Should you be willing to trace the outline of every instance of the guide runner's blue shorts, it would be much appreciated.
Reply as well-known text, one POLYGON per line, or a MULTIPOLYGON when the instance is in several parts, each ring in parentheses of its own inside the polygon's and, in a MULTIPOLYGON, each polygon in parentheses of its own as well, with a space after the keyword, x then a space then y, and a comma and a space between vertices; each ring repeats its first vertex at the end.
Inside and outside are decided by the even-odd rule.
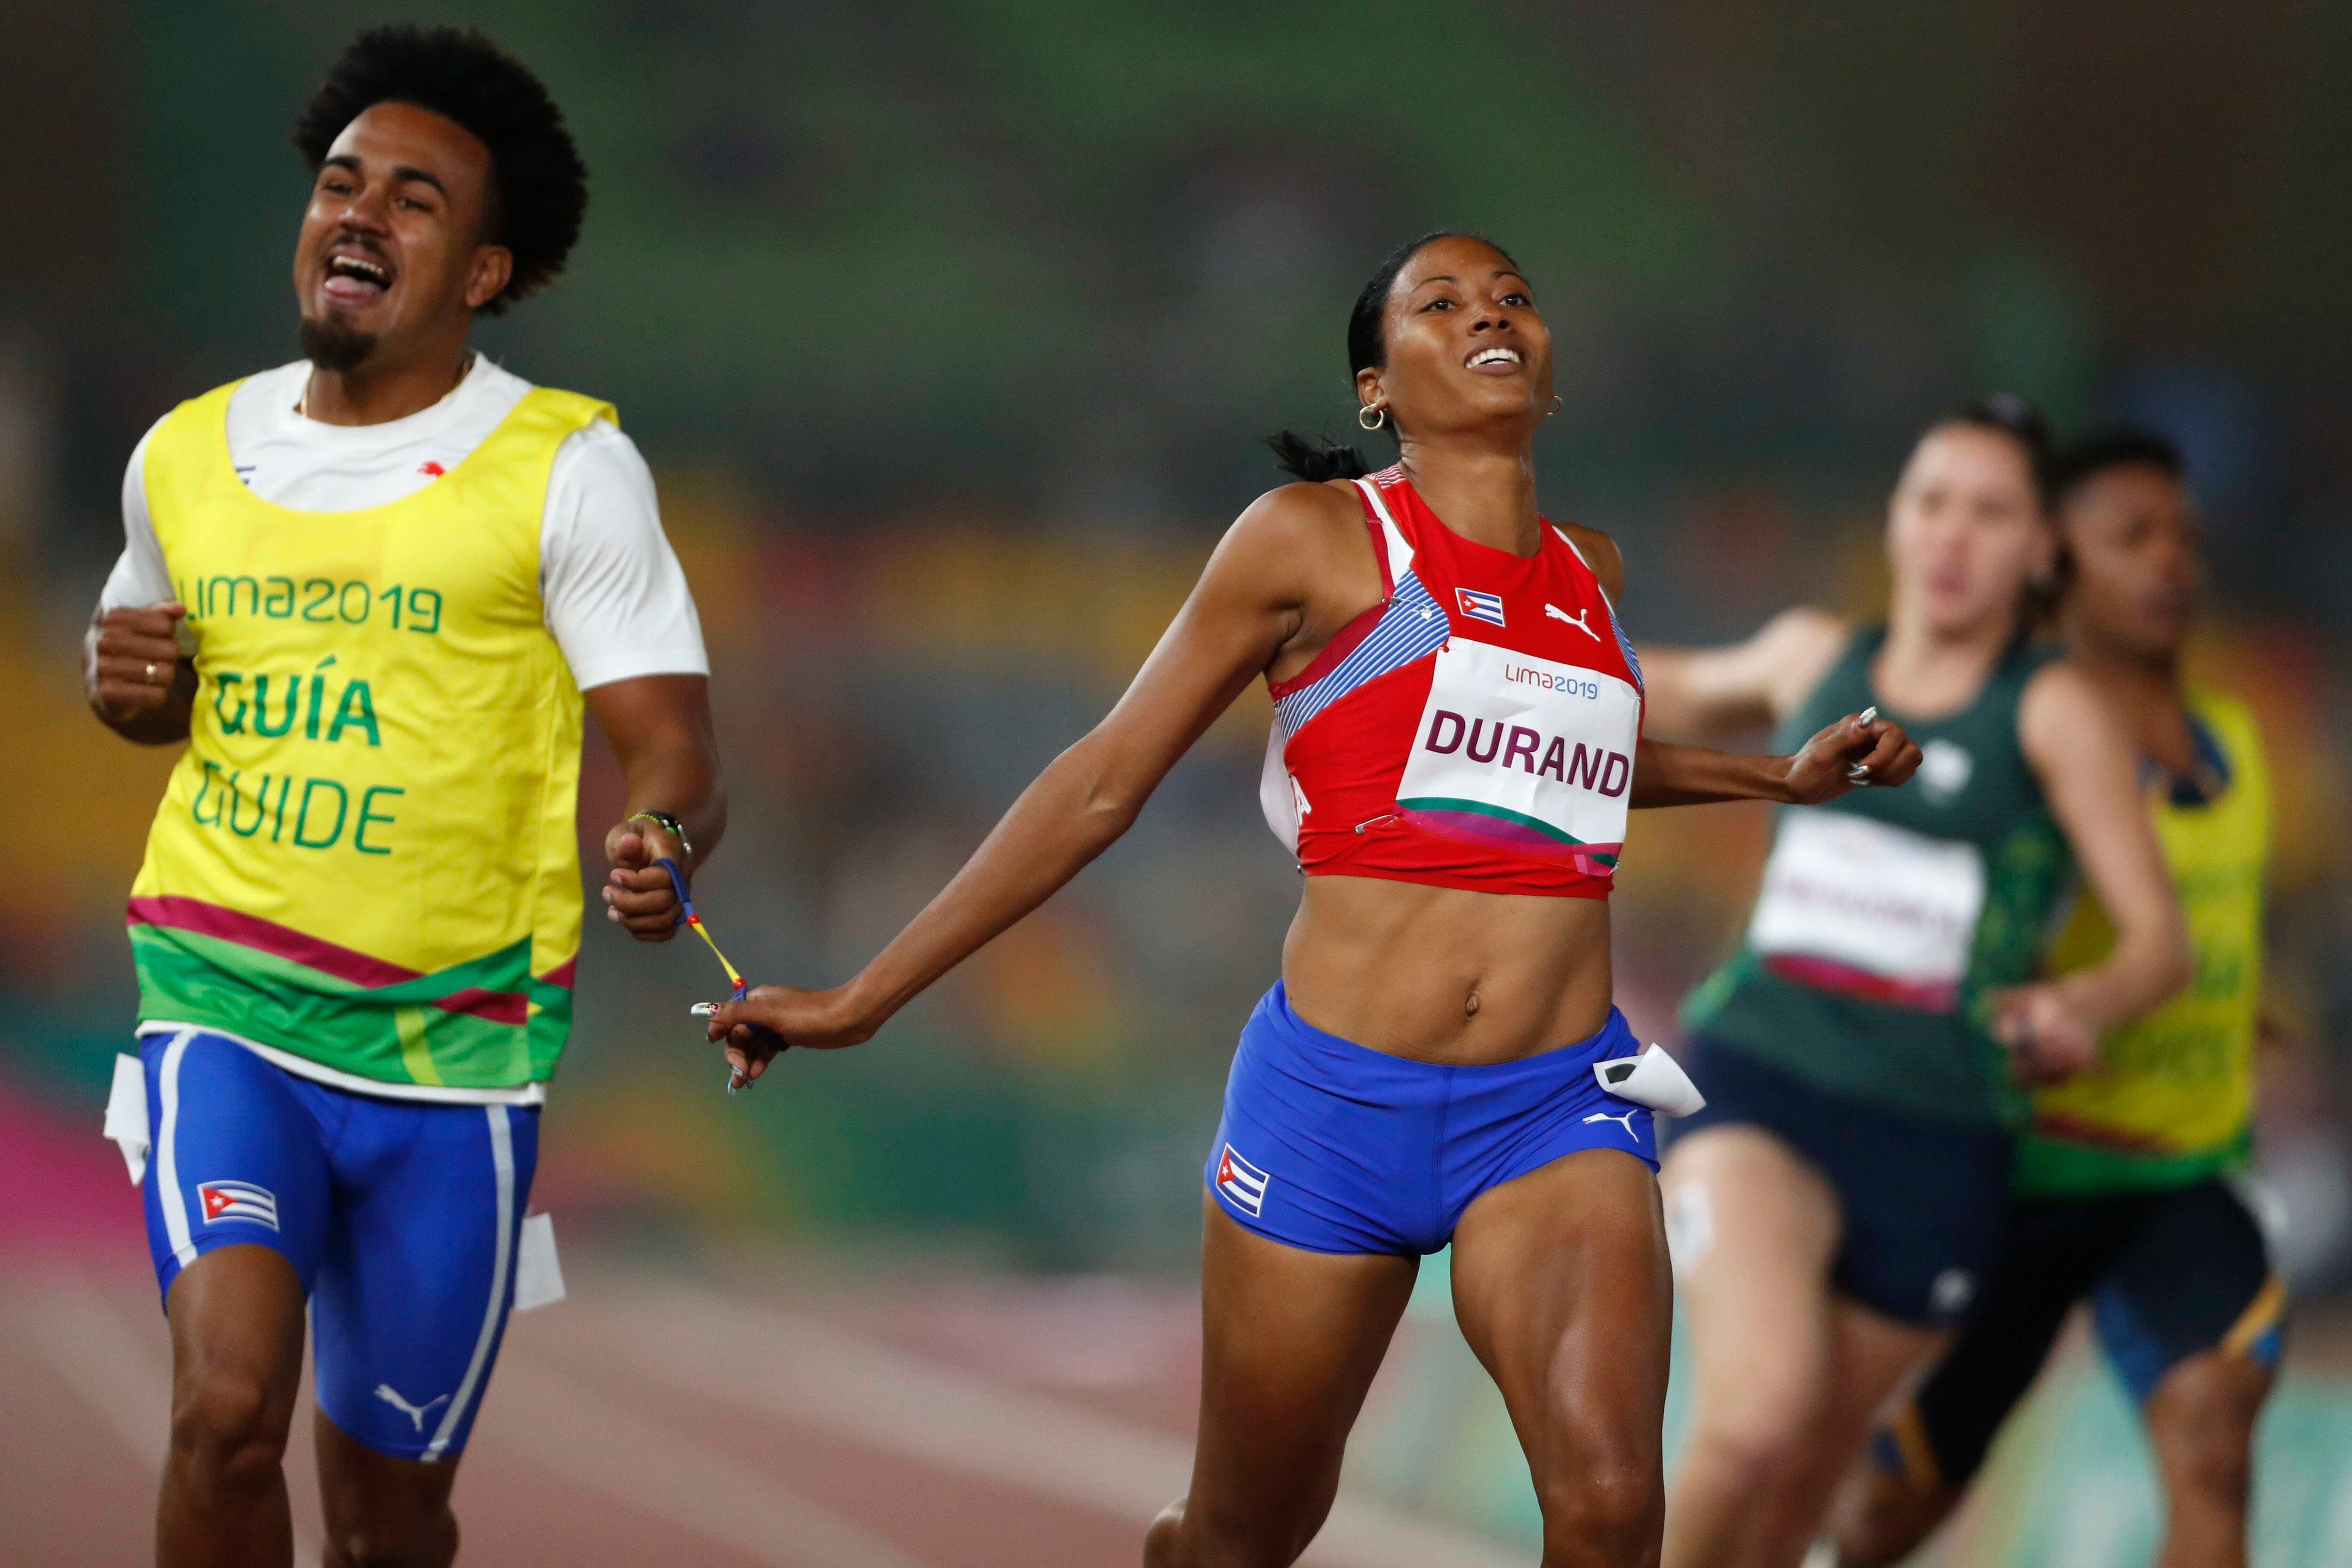
POLYGON ((416 1102, 347 1092, 281 1069, 229 1037, 178 1028, 142 1037, 152 1155, 143 1184, 148 1236, 164 1300, 180 1272, 206 1253, 236 1244, 265 1246, 288 1258, 310 1300, 318 1404, 339 1428, 373 1449, 405 1459, 436 1460, 462 1451, 511 1308, 520 1226, 536 1162, 536 1107, 416 1102))

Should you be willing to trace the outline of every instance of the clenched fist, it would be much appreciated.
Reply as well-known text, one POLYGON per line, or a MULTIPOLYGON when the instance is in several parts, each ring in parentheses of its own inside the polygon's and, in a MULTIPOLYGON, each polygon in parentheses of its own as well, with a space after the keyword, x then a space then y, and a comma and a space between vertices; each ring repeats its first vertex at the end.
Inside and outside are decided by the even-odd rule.
POLYGON ((184 739, 195 688, 194 667, 184 665, 177 637, 185 606, 173 603, 160 605, 108 609, 95 617, 85 640, 85 690, 91 708, 104 721, 133 740, 156 743, 184 739))
POLYGON ((1836 721, 1815 734, 1790 761, 1786 796, 1794 805, 1819 805, 1865 785, 1894 787, 1907 783, 1920 764, 1922 751, 1900 726, 1876 717, 1874 709, 1836 721))

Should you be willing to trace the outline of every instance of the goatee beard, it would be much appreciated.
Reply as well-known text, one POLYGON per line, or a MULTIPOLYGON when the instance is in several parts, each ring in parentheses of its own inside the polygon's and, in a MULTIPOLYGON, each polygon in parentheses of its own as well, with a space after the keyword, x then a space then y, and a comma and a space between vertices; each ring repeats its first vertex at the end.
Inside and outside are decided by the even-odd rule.
POLYGON ((359 367, 371 354, 377 340, 374 334, 353 331, 331 318, 304 318, 300 321, 299 337, 302 355, 319 370, 335 374, 347 373, 359 367))

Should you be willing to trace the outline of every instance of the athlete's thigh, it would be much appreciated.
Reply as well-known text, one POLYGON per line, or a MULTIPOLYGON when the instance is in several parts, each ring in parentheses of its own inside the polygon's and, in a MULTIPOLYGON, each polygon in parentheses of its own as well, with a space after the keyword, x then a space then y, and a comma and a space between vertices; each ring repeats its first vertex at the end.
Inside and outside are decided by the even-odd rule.
POLYGON ((141 1053, 147 1083, 151 1152, 142 1200, 158 1284, 170 1311, 177 1277, 201 1258, 220 1250, 253 1246, 278 1254, 292 1271, 299 1300, 312 1287, 328 1226, 332 1191, 322 1134, 302 1099, 303 1085, 243 1046, 221 1036, 186 1030, 144 1037, 141 1053))
POLYGON ((536 1160, 538 1111, 507 1106, 434 1105, 351 1096, 336 1147, 337 1218, 323 1252, 312 1310, 318 1405, 342 1433, 377 1453, 396 1459, 445 1463, 462 1451, 491 1372, 513 1296, 519 1232, 536 1160))
POLYGON ((2000 1253, 1990 1272, 1986 1289, 1932 1371, 1888 1426, 1893 1455, 1915 1484, 1942 1483, 1963 1489, 1970 1482, 2003 1422, 2032 1386, 2075 1301, 2084 1295, 2128 1235, 2134 1215, 2129 1208, 2106 1200, 2044 1200, 2012 1205, 2000 1253))
POLYGON ((1660 1173, 1676 1286, 1688 1316, 1702 1420, 1732 1416, 1756 1440, 1804 1425, 1828 1370, 1831 1292, 1828 1277, 1842 1223, 1837 1200, 1823 1178, 1779 1137, 1752 1124, 1725 1123, 1703 1128, 1673 1142, 1660 1173))
POLYGON ((210 1249, 175 1275, 165 1299, 173 1352, 172 1400, 175 1429, 191 1419, 210 1443, 258 1438, 281 1448, 299 1393, 305 1328, 303 1290, 285 1256, 268 1247, 236 1245, 210 1249))
POLYGON ((2281 1352, 2285 1300, 2284 1283, 2275 1273, 2260 1226, 2234 1191, 2218 1179, 2158 1196, 2093 1293, 2094 1314, 2101 1342, 2121 1377, 2137 1397, 2146 1402, 2171 1370, 2194 1356, 2217 1351, 2270 1369, 2281 1352))
POLYGON ((2094 1314, 2102 1343, 2125 1383, 2137 1395, 2167 1496, 2168 1528, 2165 1562, 2242 1563, 2253 1431, 2271 1388, 2282 1341, 2286 1292, 2252 1213, 2228 1184, 2216 1180, 2154 1196, 2140 1225, 2093 1293, 2094 1314))
POLYGON ((1453 1281, 1457 1318, 1465 1337, 1503 1392, 1540 1494, 1549 1500, 1584 1482, 1602 1481, 1655 1491, 1661 1484, 1661 1433, 1672 1324, 1672 1288, 1656 1179, 1641 1160, 1612 1149, 1571 1154, 1486 1193, 1468 1205, 1454 1237, 1453 1281))
POLYGON ((1193 1480, 1186 1502, 1184 1530, 1198 1539, 1266 1543, 1296 1552, 1318 1528, 1336 1489, 1346 1438, 1412 1290, 1419 1260, 1391 1255, 1318 1253, 1286 1246, 1247 1231, 1204 1196, 1202 1387, 1193 1480))

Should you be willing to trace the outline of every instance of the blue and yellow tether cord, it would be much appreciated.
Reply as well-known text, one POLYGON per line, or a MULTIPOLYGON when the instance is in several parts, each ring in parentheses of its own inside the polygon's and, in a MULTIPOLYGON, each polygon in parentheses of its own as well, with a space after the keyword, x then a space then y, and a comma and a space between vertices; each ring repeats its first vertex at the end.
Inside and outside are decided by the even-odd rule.
MULTIPOLYGON (((663 856, 654 862, 667 873, 679 901, 680 913, 677 923, 689 927, 698 935, 720 963, 731 985, 731 1000, 740 1002, 748 994, 748 982, 716 942, 693 904, 683 869, 676 859, 663 856)), ((754 1082, 730 1065, 728 1093, 732 1096, 754 1082)))

